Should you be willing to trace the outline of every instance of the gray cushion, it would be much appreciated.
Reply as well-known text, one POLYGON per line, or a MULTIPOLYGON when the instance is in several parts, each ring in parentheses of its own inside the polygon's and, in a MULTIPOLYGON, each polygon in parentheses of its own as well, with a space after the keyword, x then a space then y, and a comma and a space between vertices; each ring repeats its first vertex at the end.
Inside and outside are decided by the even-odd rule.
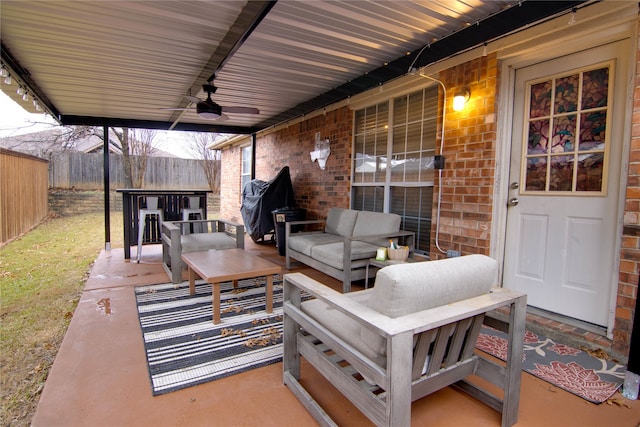
POLYGON ((316 233, 312 234, 290 235, 287 242, 289 248, 308 256, 311 256, 311 251, 314 246, 344 241, 342 237, 333 234, 323 233, 316 233))
POLYGON ((345 237, 351 237, 357 217, 358 211, 340 208, 331 208, 328 213, 325 226, 325 232, 345 237))
POLYGON ((212 233, 195 233, 181 236, 182 253, 186 253, 200 251, 204 251, 212 249, 229 249, 237 247, 235 239, 223 232, 216 232, 212 233))
MULTIPOLYGON (((341 242, 327 244, 317 245, 311 248, 311 257, 316 260, 340 270, 343 270, 343 263, 344 243, 341 242)), ((351 260, 361 260, 375 257, 378 246, 376 245, 358 241, 353 241, 351 249, 352 251, 351 260)), ((352 263, 352 269, 357 266, 352 263)))
POLYGON ((365 211, 358 211, 357 219, 353 231, 353 236, 356 237, 381 234, 393 233, 399 231, 401 221, 401 217, 397 214, 393 214, 365 211))

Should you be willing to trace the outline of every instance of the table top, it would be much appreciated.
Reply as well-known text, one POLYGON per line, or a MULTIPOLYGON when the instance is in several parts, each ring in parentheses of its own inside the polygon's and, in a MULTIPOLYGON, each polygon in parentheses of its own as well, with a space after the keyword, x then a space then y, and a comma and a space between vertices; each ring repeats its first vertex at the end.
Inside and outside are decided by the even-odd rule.
POLYGON ((249 253, 241 249, 226 249, 222 250, 215 250, 192 252, 181 255, 182 260, 202 278, 211 283, 243 279, 274 274, 280 274, 282 270, 281 266, 249 253))
POLYGON ((421 262, 428 261, 427 259, 419 258, 411 258, 411 257, 404 261, 387 259, 383 261, 372 258, 369 260, 369 264, 373 266, 381 268, 392 265, 407 263, 421 262))

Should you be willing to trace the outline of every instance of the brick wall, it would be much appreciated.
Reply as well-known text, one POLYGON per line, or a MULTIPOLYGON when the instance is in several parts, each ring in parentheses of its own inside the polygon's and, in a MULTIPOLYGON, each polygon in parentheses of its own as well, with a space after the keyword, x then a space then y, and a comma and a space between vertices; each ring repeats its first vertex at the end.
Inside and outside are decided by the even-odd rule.
MULTIPOLYGON (((459 251, 463 254, 489 254, 490 246, 490 226, 492 218, 493 189, 495 176, 496 106, 497 74, 498 64, 495 54, 485 57, 481 57, 442 72, 438 75, 447 88, 449 99, 446 106, 445 136, 443 154, 446 159, 446 165, 442 173, 442 193, 439 238, 439 247, 459 251), (470 90, 471 96, 464 110, 459 112, 453 111, 451 100, 455 93, 465 89, 470 90)), ((430 250, 432 259, 443 259, 447 255, 439 252, 433 238, 430 250)), ((434 203, 432 236, 436 235, 436 207, 434 203)), ((434 199, 437 203, 438 181, 436 176, 434 199)))
MULTIPOLYGON (((347 106, 289 126, 258 138, 256 154, 256 178, 267 181, 273 178, 285 166, 289 166, 297 207, 307 210, 307 218, 324 218, 330 207, 350 207, 350 173, 352 126, 352 112, 347 106), (320 132, 323 139, 329 137, 331 153, 327 161, 325 170, 321 170, 317 162, 311 162, 309 153, 314 150, 315 132, 320 132)), ((222 164, 221 217, 242 222, 240 212, 241 199, 240 189, 241 151, 238 146, 223 151, 222 164)))
MULTIPOLYGON (((50 189, 48 196, 49 212, 61 216, 68 216, 79 215, 89 213, 99 213, 104 212, 104 192, 100 191, 78 191, 54 189, 50 189)), ((110 207, 111 211, 122 211, 122 195, 115 192, 110 192, 110 207)))
POLYGON ((619 278, 616 303, 612 350, 618 354, 625 355, 629 354, 629 345, 638 294, 638 283, 640 276, 640 48, 636 53, 636 67, 634 97, 632 119, 631 142, 627 180, 622 247, 620 254, 619 278))
MULTIPOLYGON (((449 95, 465 88, 470 89, 472 96, 463 112, 454 112, 449 101, 446 106, 445 140, 443 154, 446 158, 446 167, 443 171, 439 242, 442 248, 458 250, 463 254, 480 253, 489 254, 496 155, 496 129, 498 74, 498 62, 495 55, 489 55, 441 72, 439 77, 446 85, 449 95)), ((271 179, 285 164, 290 167, 297 204, 308 211, 308 217, 324 217, 330 206, 348 207, 350 198, 350 173, 352 112, 346 107, 291 126, 258 139, 256 177, 265 180, 271 179), (331 152, 325 172, 310 162, 309 153, 313 148, 314 135, 317 130, 331 139, 331 152)), ((638 50, 631 148, 630 152, 624 220, 623 243, 621 250, 613 339, 609 344, 609 350, 622 360, 628 355, 640 275, 640 53, 638 50)), ((222 216, 241 221, 239 209, 240 149, 232 148, 224 151, 222 165, 222 216)), ((431 259, 444 258, 436 247, 432 236, 431 259)), ((436 197, 434 197, 434 226, 431 235, 435 237, 436 197)), ((436 180, 435 193, 439 189, 436 180)), ((606 339, 602 345, 607 348, 606 339)))

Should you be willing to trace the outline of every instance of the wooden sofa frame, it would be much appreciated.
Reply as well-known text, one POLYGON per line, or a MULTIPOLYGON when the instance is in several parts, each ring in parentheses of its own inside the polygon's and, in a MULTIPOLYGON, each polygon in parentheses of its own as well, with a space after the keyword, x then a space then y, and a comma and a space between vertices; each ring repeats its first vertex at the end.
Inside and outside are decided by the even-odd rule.
MULTIPOLYGON (((244 225, 222 220, 191 220, 187 221, 182 221, 162 222, 163 266, 173 283, 178 283, 182 282, 182 272, 184 264, 181 258, 182 252, 182 236, 189 234, 193 231, 197 233, 224 233, 235 240, 236 248, 244 249, 244 225)), ((215 245, 211 245, 208 249, 219 249, 215 245)))
POLYGON ((300 273, 284 275, 284 332, 283 381, 321 426, 333 426, 337 425, 300 383, 300 356, 302 356, 376 425, 399 427, 411 425, 411 402, 450 385, 454 385, 498 411, 502 413, 502 426, 510 426, 517 422, 520 390, 523 343, 525 329, 526 295, 502 288, 493 288, 491 293, 395 318, 388 317, 300 273), (301 310, 301 290, 321 300, 386 338, 387 357, 386 366, 382 367, 301 310), (502 307, 509 308, 509 321, 503 324, 508 334, 508 358, 505 366, 474 352, 475 343, 486 313, 502 307), (472 373, 504 390, 504 397, 500 398, 467 379, 472 373), (378 386, 369 383, 362 378, 367 378, 378 386), (427 359, 426 372, 422 373, 427 359))

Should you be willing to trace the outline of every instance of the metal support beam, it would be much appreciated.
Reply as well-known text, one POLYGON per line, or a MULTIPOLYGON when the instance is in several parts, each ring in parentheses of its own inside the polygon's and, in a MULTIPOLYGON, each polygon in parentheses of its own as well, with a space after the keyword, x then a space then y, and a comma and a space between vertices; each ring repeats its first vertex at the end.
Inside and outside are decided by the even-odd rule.
POLYGON ((111 251, 110 233, 110 170, 109 147, 109 128, 105 125, 103 128, 103 171, 104 201, 104 210, 105 232, 105 251, 111 251))
POLYGON ((251 155, 252 159, 251 164, 251 179, 255 179, 256 177, 255 169, 256 160, 257 138, 256 132, 251 135, 251 142, 252 146, 251 148, 252 152, 251 155))

